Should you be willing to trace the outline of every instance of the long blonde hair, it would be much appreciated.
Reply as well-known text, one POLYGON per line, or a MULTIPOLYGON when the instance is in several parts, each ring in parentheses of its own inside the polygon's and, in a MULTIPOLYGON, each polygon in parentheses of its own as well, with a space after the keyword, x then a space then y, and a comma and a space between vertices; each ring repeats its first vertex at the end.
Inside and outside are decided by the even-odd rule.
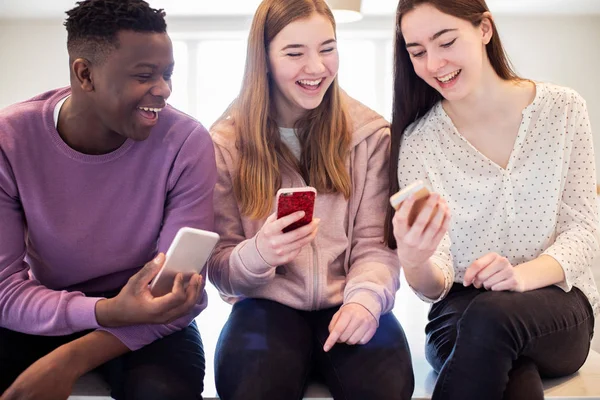
POLYGON ((218 130, 220 126, 231 124, 235 133, 236 145, 239 151, 239 162, 236 174, 233 178, 233 189, 243 215, 253 218, 264 218, 270 212, 274 195, 281 185, 281 170, 286 167, 296 169, 309 185, 313 186, 321 193, 342 193, 347 199, 350 195, 351 187, 350 176, 344 164, 350 147, 350 132, 336 77, 327 91, 322 102, 316 109, 308 111, 295 125, 300 141, 302 150, 299 162, 282 142, 276 120, 276 111, 272 101, 272 82, 268 74, 269 44, 284 27, 297 20, 308 18, 314 13, 321 14, 330 20, 335 32, 335 21, 333 15, 324 0, 263 0, 254 16, 249 35, 244 76, 239 95, 212 128, 218 130))

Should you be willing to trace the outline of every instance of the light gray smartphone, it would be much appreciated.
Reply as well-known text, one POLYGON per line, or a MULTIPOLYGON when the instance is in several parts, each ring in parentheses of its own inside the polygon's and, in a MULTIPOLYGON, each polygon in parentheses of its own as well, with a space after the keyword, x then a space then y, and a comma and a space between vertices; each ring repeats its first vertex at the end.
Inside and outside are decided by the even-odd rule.
POLYGON ((162 296, 171 292, 173 287, 175 277, 178 273, 182 273, 184 278, 184 287, 186 287, 192 275, 196 273, 201 273, 206 263, 219 239, 219 235, 213 232, 187 227, 183 227, 178 232, 168 250, 166 254, 166 258, 162 268, 152 282, 150 289, 152 295, 156 297, 162 296))

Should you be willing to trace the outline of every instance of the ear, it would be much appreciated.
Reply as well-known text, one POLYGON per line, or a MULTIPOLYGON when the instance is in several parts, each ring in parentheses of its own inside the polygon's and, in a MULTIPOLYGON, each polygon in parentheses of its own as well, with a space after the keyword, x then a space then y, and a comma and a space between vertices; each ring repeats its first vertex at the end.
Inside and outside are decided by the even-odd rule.
POLYGON ((94 86, 92 76, 92 67, 90 61, 84 58, 78 58, 72 62, 72 72, 77 82, 83 91, 90 92, 94 90, 94 86))
POLYGON ((482 35, 482 41, 484 45, 488 45, 491 40, 494 33, 492 22, 493 21, 492 16, 490 12, 485 12, 482 17, 482 20, 480 24, 480 28, 482 35))

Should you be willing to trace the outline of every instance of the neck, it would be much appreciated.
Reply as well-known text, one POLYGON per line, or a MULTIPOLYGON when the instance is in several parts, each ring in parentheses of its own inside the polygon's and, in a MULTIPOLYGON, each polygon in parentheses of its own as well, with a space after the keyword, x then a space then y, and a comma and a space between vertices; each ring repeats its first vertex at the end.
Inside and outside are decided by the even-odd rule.
POLYGON ((102 124, 94 111, 94 107, 86 103, 82 100, 77 99, 77 95, 74 91, 71 96, 66 100, 61 109, 58 118, 58 125, 57 129, 62 140, 70 147, 76 151, 85 154, 97 155, 109 153, 117 149, 125 142, 126 138, 112 131, 102 124))
POLYGON ((297 121, 303 116, 305 112, 304 110, 300 110, 293 106, 280 94, 276 90, 274 97, 274 101, 275 107, 277 114, 277 123, 279 127, 286 128, 294 128, 297 121))

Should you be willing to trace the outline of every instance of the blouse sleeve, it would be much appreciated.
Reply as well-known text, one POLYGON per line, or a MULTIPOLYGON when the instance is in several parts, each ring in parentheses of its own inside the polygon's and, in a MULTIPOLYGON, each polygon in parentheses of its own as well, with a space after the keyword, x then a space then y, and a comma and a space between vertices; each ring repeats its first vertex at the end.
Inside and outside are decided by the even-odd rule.
MULTIPOLYGON (((398 177, 400 190, 417 180, 422 180, 432 188, 432 181, 423 163, 416 153, 411 147, 410 143, 406 143, 406 138, 401 145, 398 166, 398 177)), ((443 299, 448 293, 454 280, 455 273, 453 265, 453 258, 450 249, 451 245, 451 241, 448 231, 444 236, 430 260, 435 266, 441 270, 444 276, 444 290, 438 298, 434 299, 429 298, 424 295, 411 286, 411 288, 420 299, 429 303, 434 303, 443 299)))
POLYGON ((542 253, 556 259, 564 270, 565 280, 556 285, 566 291, 571 290, 574 281, 590 267, 599 250, 598 210, 596 190, 596 175, 592 133, 585 101, 575 93, 567 111, 565 152, 562 195, 558 210, 555 242, 542 253))

